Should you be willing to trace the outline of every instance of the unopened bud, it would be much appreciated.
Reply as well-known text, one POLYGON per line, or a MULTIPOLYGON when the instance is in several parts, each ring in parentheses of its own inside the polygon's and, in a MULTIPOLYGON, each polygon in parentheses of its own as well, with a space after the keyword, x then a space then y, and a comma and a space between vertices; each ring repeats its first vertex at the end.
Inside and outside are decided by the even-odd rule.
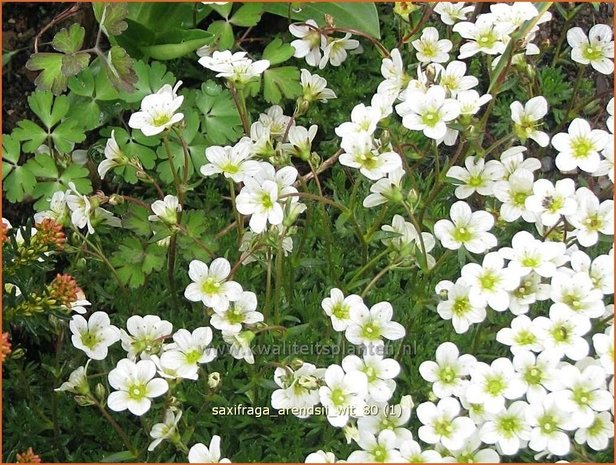
POLYGON ((87 406, 95 405, 95 403, 90 397, 78 395, 74 397, 75 402, 79 405, 84 407, 87 406))
POLYGON ((97 398, 101 401, 104 401, 106 397, 106 390, 105 386, 101 383, 98 383, 95 388, 95 394, 97 398))
POLYGON ((220 383, 221 381, 221 376, 219 372, 214 372, 209 374, 208 379, 208 387, 211 389, 216 389, 220 383))

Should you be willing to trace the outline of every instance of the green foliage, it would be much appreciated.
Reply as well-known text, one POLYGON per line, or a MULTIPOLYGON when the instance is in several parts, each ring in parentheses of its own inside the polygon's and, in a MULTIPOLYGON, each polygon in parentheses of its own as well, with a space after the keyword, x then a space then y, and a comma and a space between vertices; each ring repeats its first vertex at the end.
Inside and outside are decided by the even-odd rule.
POLYGON ((201 114, 201 129, 207 140, 210 145, 223 145, 227 143, 236 141, 239 137, 241 133, 241 122, 239 114, 233 102, 230 92, 224 89, 218 84, 212 81, 206 81, 201 85, 200 92, 196 93, 195 97, 195 103, 201 114))
POLYGON ((301 95, 302 88, 299 81, 300 77, 300 73, 298 68, 291 66, 278 67, 280 68, 267 69, 263 74, 263 82, 264 86, 263 95, 266 101, 273 104, 277 104, 281 102, 282 98, 293 99, 301 95))
POLYGON ((116 268, 119 277, 122 282, 132 288, 136 288, 143 285, 147 276, 154 271, 160 271, 164 265, 165 259, 164 260, 165 253, 164 248, 156 244, 145 244, 135 237, 127 237, 121 243, 117 252, 113 254, 110 261, 116 268))
POLYGON ((314 19, 320 27, 326 24, 325 19, 328 15, 332 17, 334 22, 337 27, 349 28, 363 32, 376 38, 380 38, 380 28, 378 12, 374 3, 336 3, 325 2, 321 3, 300 3, 294 6, 289 3, 265 3, 264 8, 267 12, 298 21, 305 21, 309 19, 314 19))

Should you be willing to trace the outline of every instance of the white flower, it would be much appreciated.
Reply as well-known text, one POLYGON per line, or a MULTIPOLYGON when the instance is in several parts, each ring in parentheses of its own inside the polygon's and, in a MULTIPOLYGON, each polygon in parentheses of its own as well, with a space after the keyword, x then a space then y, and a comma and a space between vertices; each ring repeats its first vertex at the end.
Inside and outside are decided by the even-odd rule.
POLYGON ((381 302, 374 305, 368 310, 366 306, 355 305, 351 307, 349 313, 351 322, 345 331, 345 335, 348 341, 357 345, 376 346, 384 344, 381 338, 391 340, 395 340, 403 338, 405 334, 405 329, 401 324, 391 321, 393 314, 393 309, 390 303, 386 302, 381 302))
POLYGON ((533 173, 541 168, 541 162, 536 158, 529 157, 525 158, 524 153, 527 149, 522 146, 514 146, 501 153, 500 160, 505 170, 504 180, 509 179, 514 174, 519 173, 523 170, 528 172, 533 173))
POLYGON ((317 74, 313 74, 309 71, 305 69, 301 69, 301 82, 303 93, 303 99, 307 101, 319 101, 323 103, 327 102, 327 100, 337 98, 335 93, 331 89, 327 88, 327 80, 317 74))
POLYGON ((475 430, 475 426, 472 420, 467 417, 459 417, 460 407, 458 400, 450 397, 440 400, 436 406, 431 402, 425 402, 419 405, 416 412, 418 418, 424 426, 419 427, 418 434, 420 439, 429 444, 439 444, 448 449, 453 450, 461 448, 464 442, 475 430))
POLYGON ((108 171, 113 168, 124 165, 128 163, 128 159, 120 149, 116 140, 115 139, 115 131, 112 129, 111 136, 107 141, 104 151, 105 160, 101 161, 98 167, 98 173, 101 179, 103 179, 108 171))
POLYGON ((341 65, 347 59, 347 50, 356 50, 360 45, 358 40, 350 39, 351 35, 350 33, 346 33, 344 37, 334 39, 329 36, 324 43, 327 43, 323 48, 323 56, 319 62, 319 69, 324 69, 329 62, 331 65, 336 67, 341 65))
MULTIPOLYGON (((474 90, 469 90, 465 91, 462 91, 457 94, 456 99, 460 105, 460 115, 474 115, 479 112, 480 108, 492 99, 492 96, 489 94, 485 94, 480 96, 478 92, 474 90)), ((448 145, 453 145, 453 143, 446 143, 448 145)))
POLYGON ((531 430, 525 419, 527 403, 522 401, 515 401, 507 409, 496 413, 481 427, 479 435, 482 441, 488 444, 497 444, 502 453, 506 455, 515 455, 530 437, 531 430))
POLYGON ((231 270, 230 264, 225 258, 216 258, 209 266, 198 260, 192 260, 189 265, 189 276, 193 282, 187 286, 184 295, 189 301, 195 302, 202 301, 205 306, 210 307, 219 312, 225 311, 229 306, 229 301, 237 300, 241 296, 242 290, 241 285, 234 281, 228 281, 226 280, 231 270))
POLYGON ((432 390, 438 398, 442 398, 460 395, 467 382, 463 378, 469 375, 476 361, 474 356, 466 354, 460 356, 459 351, 456 345, 450 342, 444 342, 436 349, 436 362, 430 360, 422 362, 419 368, 419 372, 424 379, 432 383, 432 390))
POLYGON ((471 287, 471 293, 475 294, 478 298, 482 299, 493 309, 497 311, 505 311, 509 306, 509 296, 508 291, 512 291, 518 286, 520 279, 520 274, 516 273, 516 270, 510 268, 504 269, 504 261, 501 255, 497 252, 491 252, 486 254, 481 265, 474 263, 469 263, 463 266, 461 273, 461 278, 471 287))
POLYGON ((559 367, 560 359, 557 355, 549 352, 542 352, 536 356, 528 351, 522 351, 515 354, 513 358, 513 364, 514 368, 519 375, 526 388, 526 397, 529 402, 533 403, 542 401, 548 391, 554 392, 562 389, 562 380, 559 367))
POLYGON ((293 413, 300 418, 305 418, 309 416, 307 409, 319 403, 319 386, 326 369, 317 368, 312 364, 303 362, 302 366, 295 371, 288 367, 277 367, 274 374, 274 380, 280 388, 273 392, 271 398, 272 407, 276 409, 289 409, 298 408, 297 413, 293 413))
POLYGON ((246 57, 246 52, 239 52, 233 53, 228 50, 223 51, 214 51, 211 57, 206 55, 198 60, 199 64, 217 73, 216 77, 222 77, 236 84, 245 84, 255 78, 260 76, 270 65, 269 60, 262 60, 254 61, 246 57))
POLYGON ((147 218, 151 221, 162 221, 169 225, 173 225, 177 224, 178 218, 178 213, 182 211, 182 208, 177 197, 172 195, 166 195, 163 200, 158 200, 152 203, 151 208, 155 215, 151 215, 147 218))
POLYGON ((178 81, 173 88, 168 83, 160 88, 157 93, 148 95, 144 97, 141 103, 141 111, 132 114, 129 120, 128 124, 131 128, 141 130, 145 136, 150 136, 158 134, 182 120, 184 116, 182 113, 176 113, 183 102, 184 96, 177 96, 177 90, 183 81, 178 81))
POLYGON ((614 326, 610 324, 603 333, 597 333, 592 336, 592 339, 595 350, 602 366, 608 374, 614 375, 614 326))
POLYGON ((605 370, 601 366, 593 365, 588 366, 582 370, 572 365, 565 365, 560 368, 560 374, 564 389, 553 394, 561 410, 571 414, 571 419, 575 422, 577 427, 587 428, 593 424, 596 412, 608 411, 615 401, 607 390, 605 370))
POLYGON ((157 353, 161 349, 164 339, 171 336, 173 330, 173 326, 169 321, 163 320, 157 315, 147 315, 143 317, 137 315, 133 315, 127 319, 126 325, 128 332, 120 329, 120 334, 122 347, 126 352, 129 359, 134 361, 136 357, 143 354, 148 355, 157 353))
POLYGON ((456 188, 455 193, 456 197, 460 199, 466 199, 476 192, 484 196, 488 196, 492 195, 492 189, 494 182, 502 178, 504 174, 504 170, 502 164, 496 160, 491 160, 486 163, 483 157, 475 156, 470 156, 465 159, 465 165, 466 169, 458 166, 451 167, 446 174, 446 176, 460 181, 463 183, 456 188))
POLYGON ((437 307, 437 311, 440 317, 446 320, 452 320, 452 324, 457 334, 465 333, 469 328, 471 324, 482 322, 486 316, 486 305, 485 300, 478 298, 470 292, 471 288, 464 280, 458 279, 455 284, 450 281, 441 281, 436 287, 436 293, 443 291, 447 294, 446 300, 440 302, 437 307))
POLYGON ((495 360, 489 365, 482 362, 477 362, 473 367, 471 374, 471 380, 466 390, 465 394, 466 400, 472 403, 482 403, 487 413, 498 413, 505 405, 505 399, 513 400, 522 397, 525 392, 525 387, 519 376, 515 371, 511 361, 507 358, 502 357, 495 360))
POLYGON ((600 161, 599 166, 593 174, 595 176, 602 176, 607 175, 611 182, 614 183, 614 137, 611 133, 608 138, 608 142, 605 148, 602 153, 603 158, 600 161))
POLYGON ((386 224, 381 227, 381 230, 398 234, 399 236, 390 238, 386 238, 382 240, 384 244, 394 249, 401 257, 409 257, 413 260, 417 260, 416 251, 420 251, 420 253, 426 253, 427 266, 430 268, 435 265, 435 260, 429 253, 434 247, 436 242, 433 235, 427 232, 421 232, 421 237, 413 224, 404 220, 401 215, 394 215, 391 226, 386 224), (426 250, 422 250, 422 243, 424 248, 426 250))
POLYGON ((402 117, 402 122, 405 127, 412 130, 422 131, 425 136, 436 140, 444 138, 447 131, 447 123, 457 118, 460 113, 460 105, 458 101, 450 98, 446 98, 446 90, 442 87, 437 85, 429 88, 425 94, 420 92, 411 92, 406 95, 406 100, 396 106, 396 110, 402 117))
POLYGON ((402 167, 389 172, 386 178, 383 178, 378 180, 370 186, 370 193, 364 200, 362 205, 366 208, 372 208, 388 202, 396 202, 402 199, 401 185, 405 172, 402 167))
POLYGON ((586 65, 590 64, 597 71, 603 74, 610 75, 614 72, 613 58, 614 60, 614 45, 612 28, 604 24, 598 24, 589 29, 588 38, 580 27, 575 27, 567 31, 567 42, 572 47, 571 56, 572 60, 578 63, 586 65))
POLYGON ((268 223, 275 225, 281 224, 283 220, 284 214, 283 208, 278 201, 278 187, 275 182, 268 180, 261 183, 253 178, 245 178, 245 184, 236 199, 236 207, 239 212, 244 215, 251 215, 249 224, 252 231, 256 233, 260 233, 265 230, 268 223))
POLYGON ((606 449, 609 445, 609 439, 614 438, 614 425, 612 421, 612 417, 609 412, 601 412, 594 416, 593 422, 589 427, 578 429, 575 433, 574 439, 579 444, 583 444, 587 443, 590 448, 597 451, 606 449))
POLYGON ((463 44, 460 49, 459 59, 467 58, 480 52, 492 55, 500 54, 504 52, 505 48, 504 40, 506 36, 512 29, 511 25, 503 23, 495 23, 492 15, 488 14, 478 16, 475 23, 467 22, 461 22, 454 25, 453 30, 470 41, 463 44))
POLYGON ((425 27, 420 38, 412 41, 412 45, 417 52, 416 55, 417 59, 422 63, 441 63, 449 61, 449 56, 448 52, 451 50, 453 45, 451 41, 447 39, 443 39, 439 40, 438 30, 433 27, 425 27))
POLYGON ((263 314, 255 310, 257 306, 257 298, 255 293, 248 291, 244 291, 237 300, 231 302, 229 307, 223 311, 217 312, 212 316, 210 321, 212 326, 217 329, 227 333, 239 333, 242 328, 242 324, 251 325, 255 324, 263 320, 263 314))
POLYGON ((543 348, 539 335, 539 331, 533 324, 529 317, 525 315, 519 315, 510 322, 510 327, 506 327, 499 330, 496 335, 496 340, 502 344, 510 346, 511 353, 515 355, 525 351, 529 351, 540 352, 543 348))
POLYGON ((153 425, 150 431, 150 435, 154 440, 148 445, 148 451, 152 451, 164 440, 171 440, 175 437, 179 437, 177 430, 178 423, 182 415, 182 411, 179 411, 177 416, 172 409, 168 409, 165 413, 164 421, 161 423, 157 423, 153 425))
POLYGON ((569 437, 565 431, 574 430, 575 424, 570 414, 562 410, 553 394, 548 394, 541 402, 531 403, 526 410, 526 419, 528 423, 532 428, 529 444, 530 449, 537 452, 541 452, 546 451, 553 455, 563 456, 569 453, 570 447, 569 437))
POLYGON ((405 69, 401 57, 400 51, 395 47, 390 53, 390 57, 386 57, 382 59, 381 69, 381 73, 384 79, 379 85, 377 89, 377 93, 388 97, 394 100, 397 98, 404 84, 406 77, 405 69))
POLYGON ((546 147, 550 140, 549 136, 544 132, 538 130, 542 120, 547 113, 548 109, 547 100, 542 96, 537 96, 527 101, 523 107, 520 101, 515 101, 510 105, 511 113, 511 117, 514 123, 515 135, 524 143, 528 138, 533 140, 542 147, 546 147))
POLYGON ((467 65, 461 61, 454 60, 447 64, 445 68, 441 67, 437 69, 437 83, 445 89, 451 97, 456 97, 460 92, 469 90, 478 85, 479 81, 475 76, 466 76, 467 65))
POLYGON ((116 367, 109 372, 108 379, 109 383, 116 391, 110 393, 107 402, 110 409, 117 412, 123 411, 127 409, 135 415, 140 416, 147 412, 151 406, 151 399, 161 396, 168 390, 168 385, 167 381, 161 378, 153 378, 156 374, 156 365, 150 360, 141 360, 135 363, 127 359, 123 359, 118 362, 116 367))
POLYGON ((568 172, 579 168, 584 171, 590 173, 596 171, 599 167, 600 159, 599 152, 605 148, 609 140, 608 134, 605 130, 595 129, 591 130, 590 124, 585 120, 581 118, 575 118, 569 126, 568 133, 558 133, 553 137, 551 142, 553 146, 559 152, 555 160, 556 165, 561 172, 568 172))
POLYGON ((208 447, 201 443, 198 443, 192 446, 189 451, 188 456, 189 463, 231 463, 229 459, 225 458, 221 458, 220 444, 221 438, 217 435, 213 435, 209 447, 208 447))
MULTIPOLYGON (((62 191, 55 191, 50 200, 50 205, 49 210, 37 213, 34 216, 35 223, 41 223, 44 219, 49 218, 60 224, 64 224, 69 215, 69 211, 66 199, 66 194, 70 194, 62 191)), ((3 222, 5 221, 3 217, 3 222)))
POLYGON ((592 280, 593 288, 599 290, 605 295, 614 294, 614 262, 613 255, 601 255, 595 258, 592 262, 589 256, 585 253, 581 251, 576 251, 571 254, 571 267, 574 271, 587 273, 592 280))
POLYGON ((367 378, 367 394, 376 402, 385 402, 389 400, 395 391, 396 385, 394 380, 400 372, 400 365, 395 359, 384 359, 382 354, 371 355, 369 354, 364 354, 362 359, 355 355, 347 355, 341 362, 342 367, 347 374, 354 371, 359 371, 365 374, 367 378))
POLYGON ((527 231, 520 231, 513 236, 512 241, 512 247, 504 247, 499 250, 499 254, 510 261, 507 267, 514 273, 524 277, 533 271, 543 277, 551 277, 557 272, 557 267, 563 265, 567 259, 565 253, 566 249, 566 245, 561 242, 540 241, 527 231))
POLYGON ((332 327, 336 331, 345 331, 352 322, 350 314, 352 308, 357 306, 362 308, 363 312, 368 310, 360 296, 353 294, 345 297, 341 290, 337 288, 332 288, 330 291, 330 297, 327 297, 322 301, 321 306, 326 314, 331 318, 332 327))
POLYGON ((464 2, 453 3, 451 2, 438 2, 434 8, 434 12, 440 15, 440 18, 443 23, 447 25, 454 25, 457 21, 466 20, 466 15, 474 10, 473 5, 465 6, 464 2))
POLYGON ((295 49, 294 57, 299 58, 305 58, 307 64, 311 66, 317 66, 321 59, 321 46, 326 42, 326 38, 320 32, 316 23, 313 19, 309 19, 303 24, 293 24, 289 25, 289 30, 292 35, 300 39, 291 42, 291 46, 295 49))
POLYGON ((347 460, 348 462, 369 463, 397 463, 403 460, 396 446, 396 436, 392 431, 386 430, 381 432, 376 436, 368 432, 360 431, 357 443, 363 450, 359 451, 355 451, 350 454, 347 460))
POLYGON ((69 182, 69 190, 66 191, 65 196, 66 204, 71 212, 71 221, 76 228, 81 229, 87 227, 89 235, 95 232, 94 226, 98 221, 114 227, 121 227, 120 220, 112 215, 110 212, 102 208, 93 206, 88 196, 79 194, 73 182, 69 182))
POLYGON ((343 123, 335 129, 336 134, 343 139, 343 141, 349 140, 351 141, 358 136, 369 135, 373 134, 381 117, 381 112, 376 108, 362 104, 358 104, 353 109, 351 113, 351 121, 343 123))
POLYGON ((316 125, 311 125, 309 129, 301 126, 293 126, 288 132, 288 138, 289 142, 282 145, 283 149, 292 155, 304 160, 310 160, 312 152, 312 143, 319 127, 316 125))
POLYGON ((110 324, 109 316, 105 312, 97 311, 92 314, 87 321, 82 315, 73 315, 69 325, 72 335, 71 340, 74 347, 85 352, 90 359, 97 360, 104 360, 107 356, 109 347, 120 339, 120 334, 118 328, 110 324))
POLYGON ((67 392, 84 395, 90 391, 87 375, 87 370, 90 360, 83 366, 79 367, 71 372, 67 381, 62 383, 62 385, 58 388, 54 389, 54 391, 59 392, 67 392))
POLYGON ((324 375, 325 385, 319 388, 319 396, 322 405, 328 409, 327 416, 329 423, 336 427, 342 427, 346 425, 350 416, 362 416, 365 404, 365 397, 367 393, 367 378, 364 373, 357 371, 350 372, 345 374, 344 370, 338 365, 330 365, 327 369, 324 375))
POLYGON ((275 137, 282 136, 286 131, 288 126, 294 127, 294 123, 289 116, 284 115, 283 109, 278 105, 273 105, 267 109, 266 112, 259 115, 259 123, 268 130, 270 135, 275 137))
POLYGON ((472 212, 469 206, 466 202, 460 201, 451 205, 450 214, 451 221, 443 219, 436 222, 434 226, 434 234, 445 248, 456 250, 463 246, 470 252, 480 254, 497 245, 497 241, 495 236, 488 232, 494 226, 494 217, 486 211, 480 211, 472 212))
POLYGON ((251 159, 252 155, 250 145, 246 143, 241 142, 232 147, 228 146, 224 147, 216 146, 207 147, 205 152, 208 163, 200 167, 200 171, 203 176, 209 176, 222 173, 226 179, 231 179, 237 183, 243 182, 246 177, 254 175, 259 169, 259 165, 257 161, 251 159))
POLYGON ((476 430, 472 435, 468 437, 460 448, 449 450, 451 456, 443 457, 442 461, 445 462, 468 463, 496 463, 500 462, 499 454, 494 450, 490 448, 481 449, 482 443, 476 430))
POLYGON ((535 221, 535 214, 529 211, 525 205, 526 199, 533 193, 534 177, 531 171, 524 169, 519 169, 509 176, 507 180, 496 181, 492 186, 492 193, 499 201, 503 202, 500 208, 500 214, 503 220, 511 223, 521 217, 527 222, 531 222, 535 221))
POLYGON ((599 239, 599 233, 606 235, 614 235, 614 204, 613 200, 606 200, 600 203, 599 200, 592 191, 585 187, 581 187, 576 192, 575 198, 577 205, 577 209, 567 216, 568 221, 577 229, 576 239, 581 246, 588 247, 594 245, 599 239))
POLYGON ((308 455, 305 460, 305 463, 336 463, 337 461, 335 455, 331 452, 324 452, 323 450, 319 450, 308 455))
POLYGON ((367 134, 359 135, 352 139, 348 137, 343 140, 342 148, 346 151, 339 156, 339 161, 342 165, 359 169, 361 174, 373 181, 383 178, 391 172, 400 169, 402 166, 401 156, 392 151, 381 152, 373 146, 373 141, 371 136, 367 134))
POLYGON ((222 333, 223 340, 229 344, 232 344, 229 351, 234 358, 239 360, 243 360, 250 364, 254 364, 254 355, 251 347, 251 343, 254 338, 254 334, 250 331, 243 331, 239 333, 222 333))
POLYGON ((555 184, 546 179, 540 179, 535 182, 533 186, 533 194, 526 198, 525 203, 525 207, 539 216, 543 225, 548 227, 552 227, 560 220, 561 216, 567 216, 575 213, 577 205, 575 198, 575 184, 573 180, 568 178, 558 180, 555 184))
POLYGON ((412 440, 412 433, 404 426, 409 420, 411 415, 412 407, 404 404, 404 395, 400 403, 396 405, 392 405, 385 403, 370 404, 378 407, 376 414, 365 415, 357 419, 357 426, 359 430, 369 432, 376 436, 382 431, 389 430, 395 434, 397 444, 401 445, 408 441, 412 440))
MULTIPOLYGON (((428 450, 422 451, 420 446, 415 440, 410 440, 401 444, 400 449, 400 453, 404 462, 413 463, 439 463, 443 461, 441 454, 439 452, 432 450, 428 450)), ((440 5, 443 3, 439 3, 436 5, 440 5)))
POLYGON ((539 336, 544 346, 546 351, 554 353, 559 357, 565 355, 573 360, 580 360, 588 354, 589 350, 588 342, 583 337, 591 328, 590 320, 585 317, 564 309, 552 306, 549 312, 549 318, 541 316, 534 319, 533 322, 539 332, 539 336))
POLYGON ((554 302, 553 306, 555 309, 572 312, 587 318, 599 318, 604 314, 603 294, 600 290, 595 288, 591 279, 587 273, 583 272, 573 273, 571 272, 559 271, 552 277, 550 285, 551 285, 550 298, 554 302))
POLYGON ((178 377, 195 380, 198 379, 198 372, 200 364, 208 363, 216 357, 216 349, 208 347, 212 339, 212 330, 208 327, 201 327, 196 329, 191 333, 185 329, 179 329, 173 336, 173 343, 166 346, 164 351, 160 358, 162 365, 174 371, 178 377))

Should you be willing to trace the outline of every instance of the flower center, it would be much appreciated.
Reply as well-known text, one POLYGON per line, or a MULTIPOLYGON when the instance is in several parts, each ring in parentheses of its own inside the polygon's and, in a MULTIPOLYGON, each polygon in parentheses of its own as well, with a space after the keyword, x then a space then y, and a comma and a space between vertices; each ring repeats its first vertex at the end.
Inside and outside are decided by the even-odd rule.
POLYGON ((493 396, 498 396, 505 390, 506 384, 503 379, 501 375, 495 375, 497 376, 487 377, 485 385, 485 391, 493 396))
POLYGON ((129 386, 128 390, 127 390, 129 398, 135 400, 139 400, 143 399, 146 395, 146 388, 145 384, 141 383, 137 383, 129 386))
POLYGON ((572 397, 573 401, 581 407, 587 406, 592 399, 593 395, 592 391, 589 391, 581 387, 578 387, 573 389, 572 393, 572 397))
POLYGON ((372 455, 374 459, 374 461, 378 463, 382 463, 386 461, 387 457, 387 451, 384 446, 379 445, 375 447, 372 451, 372 455))
POLYGON ((507 416, 500 417, 497 423, 499 431, 503 435, 508 438, 514 436, 516 432, 520 429, 520 422, 518 417, 512 415, 507 416))
POLYGON ((434 430, 436 434, 443 437, 448 437, 452 435, 453 429, 450 419, 446 418, 441 418, 436 421, 433 426, 434 430))
POLYGON ((519 332, 515 335, 514 341, 515 339, 516 344, 523 346, 535 344, 537 341, 536 335, 531 332, 527 330, 523 330, 519 332))
POLYGON ((429 111, 422 115, 422 123, 426 125, 426 126, 433 127, 440 121, 439 112, 436 110, 431 110, 433 111, 429 111))
POLYGON ((260 200, 261 204, 264 208, 268 210, 272 208, 274 203, 271 198, 269 194, 270 193, 263 193, 260 200))
POLYGON ((153 125, 158 127, 166 125, 171 119, 169 115, 167 114, 157 114, 152 120, 153 125))
POLYGON ((600 230, 603 226, 603 219, 597 214, 593 214, 595 215, 589 215, 584 221, 584 223, 587 229, 592 231, 596 231, 600 230))
POLYGON ((525 371, 524 376, 524 380, 530 385, 539 385, 543 379, 543 373, 541 369, 536 365, 530 367, 525 371))
POLYGON ((484 181, 481 175, 474 175, 476 176, 471 176, 468 181, 468 185, 472 187, 480 187, 484 185, 484 181))
POLYGON ((379 339, 381 335, 381 328, 376 324, 372 322, 368 322, 362 326, 362 336, 367 339, 374 340, 379 339))
POLYGON ((539 426, 544 435, 551 435, 556 431, 558 426, 556 417, 549 413, 545 413, 539 420, 539 426))
POLYGON ((217 281, 213 278, 209 277, 203 282, 202 286, 202 290, 206 295, 216 294, 219 290, 221 283, 217 281))
POLYGON ((453 383, 456 379, 456 375, 457 375, 456 371, 450 366, 447 366, 440 368, 438 375, 439 380, 444 384, 453 384, 453 383))
POLYGON ((463 226, 460 226, 455 228, 452 234, 453 239, 457 242, 463 243, 468 241, 472 239, 472 232, 467 228, 463 226))
POLYGON ((97 334, 89 331, 85 331, 87 332, 81 334, 81 338, 83 345, 92 350, 98 343, 99 342, 99 338, 97 334))
POLYGON ((342 303, 337 303, 333 306, 332 311, 332 315, 339 319, 344 320, 349 318, 349 306, 342 303))
POLYGON ((520 207, 524 207, 526 198, 530 195, 526 192, 521 191, 523 192, 517 192, 513 194, 512 198, 514 205, 520 207))
POLYGON ((189 364, 193 365, 198 363, 202 355, 202 354, 198 349, 194 349, 190 351, 185 353, 185 360, 187 364, 189 364))
POLYGON ((552 337, 556 342, 561 343, 566 343, 570 340, 571 328, 566 325, 565 323, 561 323, 561 324, 554 326, 550 332, 552 337))
POLYGON ((336 407, 340 407, 346 404, 347 396, 342 389, 338 388, 336 388, 332 390, 331 397, 332 402, 336 407))
POLYGON ((458 316, 462 316, 468 312, 469 312, 471 307, 468 297, 459 297, 454 300, 452 307, 452 311, 454 315, 458 316))
POLYGON ((594 146, 592 142, 584 136, 578 137, 571 140, 571 148, 573 152, 573 157, 577 159, 586 158, 590 155, 593 150, 594 146))
POLYGON ((590 61, 595 61, 600 59, 604 57, 603 52, 601 46, 597 45, 593 46, 592 45, 584 48, 582 52, 583 57, 590 61))
POLYGON ((482 289, 492 291, 495 289, 496 285, 500 280, 500 277, 489 271, 481 275, 479 279, 482 289))
POLYGON ((561 209, 562 209, 564 205, 564 201, 562 197, 558 197, 546 196, 543 201, 543 206, 548 212, 553 213, 557 213, 561 209))

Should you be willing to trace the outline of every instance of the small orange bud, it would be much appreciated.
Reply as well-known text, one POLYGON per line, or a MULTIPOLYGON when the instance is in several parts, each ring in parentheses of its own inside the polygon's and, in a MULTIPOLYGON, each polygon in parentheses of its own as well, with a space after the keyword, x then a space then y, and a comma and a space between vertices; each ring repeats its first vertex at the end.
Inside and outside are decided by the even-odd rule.
POLYGON ((40 463, 41 459, 38 455, 34 453, 31 447, 29 447, 26 451, 16 455, 17 463, 40 463))

